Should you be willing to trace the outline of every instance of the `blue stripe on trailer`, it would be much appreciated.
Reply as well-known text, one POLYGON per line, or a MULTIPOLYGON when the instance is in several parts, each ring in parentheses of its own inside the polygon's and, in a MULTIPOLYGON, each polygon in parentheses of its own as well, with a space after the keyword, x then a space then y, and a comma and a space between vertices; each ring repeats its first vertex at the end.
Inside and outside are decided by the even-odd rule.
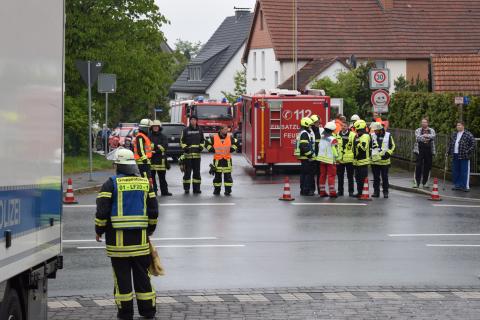
POLYGON ((32 186, 22 189, 17 187, 16 190, 0 190, 0 240, 4 239, 6 230, 12 231, 12 237, 34 231, 47 226, 50 224, 50 219, 54 219, 55 223, 59 223, 61 218, 62 202, 62 193, 60 187, 51 187, 32 186))

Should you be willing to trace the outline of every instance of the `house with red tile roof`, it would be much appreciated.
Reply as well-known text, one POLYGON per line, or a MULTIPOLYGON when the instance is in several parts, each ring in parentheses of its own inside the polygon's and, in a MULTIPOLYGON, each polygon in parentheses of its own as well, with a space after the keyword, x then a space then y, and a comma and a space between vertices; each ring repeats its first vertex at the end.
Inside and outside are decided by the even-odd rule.
MULTIPOLYGON (((293 74, 298 69, 296 82, 299 89, 307 88, 313 80, 328 76, 334 78, 337 72, 348 69, 349 58, 354 55, 359 63, 370 60, 376 62, 377 66, 389 68, 392 77, 390 92, 394 89, 393 81, 402 75, 409 80, 417 78, 431 80, 431 67, 439 63, 431 56, 468 55, 478 55, 480 51, 480 0, 337 0, 257 0, 253 21, 242 60, 247 66, 247 92, 251 93, 275 87, 292 88, 294 83, 293 74), (294 2, 296 2, 296 20, 294 13, 294 2), (295 50, 297 58, 296 68, 294 62, 295 50)), ((444 80, 434 79, 433 84, 442 82, 444 80)))

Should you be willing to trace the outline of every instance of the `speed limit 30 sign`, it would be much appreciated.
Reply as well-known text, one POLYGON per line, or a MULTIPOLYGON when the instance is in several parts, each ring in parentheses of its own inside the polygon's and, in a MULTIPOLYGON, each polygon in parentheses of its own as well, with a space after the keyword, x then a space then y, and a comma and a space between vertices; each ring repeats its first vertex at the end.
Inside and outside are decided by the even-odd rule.
POLYGON ((390 73, 389 69, 371 69, 370 72, 370 89, 388 89, 390 86, 390 73))

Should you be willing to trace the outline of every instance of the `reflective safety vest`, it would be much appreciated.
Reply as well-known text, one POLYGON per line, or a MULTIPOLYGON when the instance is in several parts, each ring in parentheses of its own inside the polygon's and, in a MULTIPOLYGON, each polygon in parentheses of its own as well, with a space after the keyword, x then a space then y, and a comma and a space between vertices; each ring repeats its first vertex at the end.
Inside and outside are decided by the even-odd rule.
POLYGON ((213 145, 215 152, 214 159, 217 160, 225 159, 227 160, 231 159, 231 153, 230 151, 232 147, 232 142, 230 134, 226 134, 228 135, 223 140, 223 142, 219 134, 215 134, 213 138, 213 145))
POLYGON ((343 139, 341 136, 340 147, 340 160, 339 162, 343 164, 352 163, 354 159, 353 147, 356 136, 355 132, 350 131, 348 137, 348 139, 343 139))
POLYGON ((372 164, 375 165, 390 165, 391 161, 390 159, 386 159, 382 160, 381 157, 387 153, 392 154, 395 147, 394 143, 391 150, 390 147, 389 149, 391 134, 388 132, 386 132, 383 138, 382 144, 380 146, 378 142, 379 137, 374 133, 371 135, 372 139, 372 164))
POLYGON ((313 153, 313 157, 315 157, 314 153, 315 139, 315 134, 311 131, 302 130, 297 136, 296 143, 296 148, 294 152, 294 156, 296 156, 299 160, 303 160, 311 158, 308 156, 313 153), (305 143, 309 144, 310 150, 309 154, 301 154, 300 145, 302 144, 305 143), (308 135, 309 139, 308 141, 301 140, 301 136, 305 133, 308 135))
POLYGON ((356 166, 362 166, 369 165, 370 163, 370 136, 368 133, 364 133, 364 134, 357 138, 356 139, 354 143, 354 158, 353 165, 356 166))
POLYGON ((324 137, 322 136, 321 140, 320 138, 319 149, 318 154, 315 160, 325 163, 329 164, 333 164, 335 163, 338 156, 337 145, 336 147, 337 142, 336 138, 333 136, 324 137))
POLYGON ((146 200, 148 196, 150 186, 148 178, 133 176, 115 176, 111 178, 114 185, 113 199, 111 215, 111 221, 113 229, 146 229, 148 226, 148 217, 146 207, 146 200))
POLYGON ((151 141, 148 136, 141 132, 139 132, 136 137, 136 140, 134 144, 134 158, 137 162, 141 162, 144 160, 152 158, 152 154, 151 141), (140 144, 140 150, 139 151, 137 145, 140 144), (139 136, 140 137, 144 138, 143 139, 138 140, 139 136))

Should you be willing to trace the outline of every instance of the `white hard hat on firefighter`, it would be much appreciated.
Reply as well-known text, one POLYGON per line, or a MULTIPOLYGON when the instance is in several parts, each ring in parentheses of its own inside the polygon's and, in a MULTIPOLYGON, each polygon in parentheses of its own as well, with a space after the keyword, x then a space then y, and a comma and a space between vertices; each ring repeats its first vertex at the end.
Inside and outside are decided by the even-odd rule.
POLYGON ((354 114, 351 118, 350 120, 353 122, 360 120, 362 119, 356 114, 354 114))
POLYGON ((147 131, 149 130, 151 121, 150 120, 145 118, 146 119, 142 119, 139 124, 139 129, 145 132, 149 132, 147 131))
POLYGON ((151 122, 151 127, 156 126, 157 126, 161 127, 162 125, 161 121, 159 120, 155 120, 151 122))
POLYGON ((136 163, 134 158, 134 154, 131 150, 123 148, 119 148, 116 152, 116 156, 114 160, 115 165, 116 164, 129 165, 136 165, 136 163))
POLYGON ((336 126, 335 122, 331 121, 332 122, 328 122, 325 126, 324 129, 328 129, 329 130, 334 131, 336 130, 336 126))

